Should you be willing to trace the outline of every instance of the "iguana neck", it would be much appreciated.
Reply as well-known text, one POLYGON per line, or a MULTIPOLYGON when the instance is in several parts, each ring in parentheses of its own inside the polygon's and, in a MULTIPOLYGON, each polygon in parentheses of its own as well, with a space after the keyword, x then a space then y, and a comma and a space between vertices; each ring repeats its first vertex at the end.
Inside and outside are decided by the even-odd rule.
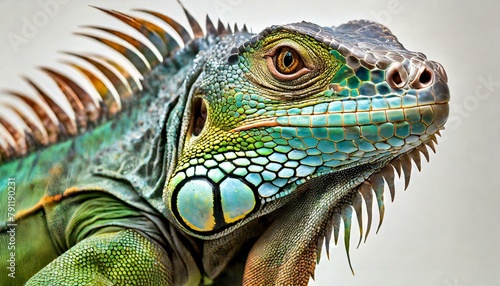
MULTIPOLYGON (((164 148, 168 141, 177 139, 167 137, 165 128, 168 115, 177 101, 179 87, 190 68, 194 55, 173 58, 169 65, 159 65, 146 76, 143 82, 144 90, 129 101, 124 103, 123 111, 107 121, 82 134, 34 152, 25 157, 10 161, 0 166, 0 174, 14 174, 19 188, 29 187, 33 190, 29 198, 18 199, 18 210, 24 210, 34 205, 45 196, 56 196, 73 187, 86 184, 85 178, 73 174, 82 174, 86 170, 104 177, 108 177, 113 174, 131 182, 147 199, 152 197, 155 191, 155 187, 164 174, 168 167, 163 165, 166 162, 164 148)), ((6 191, 7 177, 0 182, 1 189, 6 191)), ((160 209, 161 203, 161 194, 157 196, 159 204, 152 203, 160 209)), ((0 221, 6 221, 5 214, 1 214, 0 221)), ((189 55, 188 51, 182 54, 189 55)))

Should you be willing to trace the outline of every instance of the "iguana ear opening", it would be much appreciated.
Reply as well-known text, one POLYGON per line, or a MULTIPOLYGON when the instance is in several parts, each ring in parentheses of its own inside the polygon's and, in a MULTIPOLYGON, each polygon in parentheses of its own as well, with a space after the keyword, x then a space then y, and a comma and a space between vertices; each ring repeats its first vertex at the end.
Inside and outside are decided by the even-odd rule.
POLYGON ((192 107, 192 116, 190 130, 190 134, 193 136, 198 136, 202 131, 205 125, 207 119, 208 113, 206 102, 201 98, 198 97, 193 100, 192 107))

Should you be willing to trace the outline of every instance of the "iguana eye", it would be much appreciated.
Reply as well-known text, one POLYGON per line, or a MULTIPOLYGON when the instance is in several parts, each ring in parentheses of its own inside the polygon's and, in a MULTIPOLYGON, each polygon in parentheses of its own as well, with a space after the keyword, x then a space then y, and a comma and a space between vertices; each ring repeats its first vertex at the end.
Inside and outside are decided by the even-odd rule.
POLYGON ((284 47, 278 51, 275 61, 275 64, 277 71, 283 74, 292 74, 298 70, 301 66, 303 64, 302 60, 298 54, 293 50, 287 47, 284 47))
POLYGON ((277 79, 281 81, 293 80, 303 75, 310 70, 306 67, 302 58, 298 52, 292 48, 287 46, 276 48, 271 54, 267 54, 267 62, 269 70, 273 76, 277 79))

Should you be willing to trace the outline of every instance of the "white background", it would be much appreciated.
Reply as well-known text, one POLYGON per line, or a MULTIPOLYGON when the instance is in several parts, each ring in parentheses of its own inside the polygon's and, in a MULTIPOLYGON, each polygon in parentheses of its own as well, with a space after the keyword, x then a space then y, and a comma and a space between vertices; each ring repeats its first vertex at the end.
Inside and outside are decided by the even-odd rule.
MULTIPOLYGON (((223 0, 198 2, 185 0, 184 5, 203 23, 206 12, 214 19, 220 17, 225 22, 247 24, 256 32, 270 25, 306 20, 325 26, 338 25, 352 19, 365 18, 385 23, 408 49, 424 52, 431 59, 442 63, 448 74, 451 93, 451 116, 436 155, 431 155, 431 164, 424 164, 422 173, 414 172, 409 189, 404 193, 400 182, 395 203, 387 202, 386 219, 378 235, 370 234, 367 243, 350 252, 356 276, 351 275, 342 245, 330 248, 331 260, 327 260, 324 254, 311 285, 434 285, 449 286, 500 285, 500 191, 499 111, 500 105, 500 71, 498 67, 500 56, 500 1, 408 1, 398 0, 376 1, 261 1, 223 0)), ((4 1, 0 2, 0 89, 7 88, 33 93, 20 79, 20 73, 42 82, 44 88, 54 88, 35 66, 45 65, 60 68, 58 60, 70 58, 57 52, 63 50, 81 52, 100 52, 102 45, 71 34, 76 31, 88 31, 78 26, 86 24, 100 25, 128 31, 123 24, 88 6, 93 5, 128 12, 133 8, 148 8, 170 15, 182 23, 187 23, 178 4, 173 0, 151 1, 78 1, 58 5, 58 11, 48 14, 40 4, 48 1, 4 1), (22 36, 26 21, 37 24, 29 37, 22 36), (13 42, 13 35, 25 37, 26 43, 13 42)), ((358 241, 356 235, 351 242, 358 241)))

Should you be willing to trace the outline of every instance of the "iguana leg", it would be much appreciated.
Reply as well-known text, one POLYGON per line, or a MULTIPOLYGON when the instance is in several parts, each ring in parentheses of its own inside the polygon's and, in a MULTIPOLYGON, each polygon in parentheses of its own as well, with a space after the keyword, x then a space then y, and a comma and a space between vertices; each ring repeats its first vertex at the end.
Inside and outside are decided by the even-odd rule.
POLYGON ((98 234, 83 240, 53 261, 40 271, 28 281, 26 285, 156 285, 172 285, 171 264, 165 251, 155 242, 132 230, 124 230, 119 232, 98 234))
POLYGON ((324 227, 331 213, 330 207, 332 199, 327 192, 317 191, 326 189, 318 186, 317 190, 307 190, 306 194, 295 200, 296 204, 291 205, 278 214, 279 218, 268 228, 252 247, 247 258, 243 280, 243 285, 307 285, 316 267, 318 238, 324 233, 324 227))
MULTIPOLYGON (((296 225, 286 224, 268 229, 252 248, 249 254, 244 272, 243 285, 307 285, 311 276, 314 272, 316 261, 316 249, 317 237, 316 239, 304 230, 303 226, 298 220, 296 225)), ((291 220, 286 221, 291 223, 291 220)))

